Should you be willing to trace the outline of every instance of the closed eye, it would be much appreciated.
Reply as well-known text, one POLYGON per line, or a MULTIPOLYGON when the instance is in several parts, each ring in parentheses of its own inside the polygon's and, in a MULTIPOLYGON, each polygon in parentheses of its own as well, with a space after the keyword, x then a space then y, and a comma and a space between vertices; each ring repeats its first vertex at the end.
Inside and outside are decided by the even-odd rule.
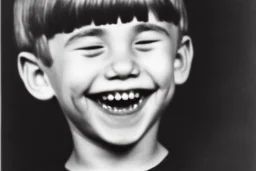
POLYGON ((96 57, 100 55, 104 52, 104 46, 100 45, 92 45, 94 46, 89 46, 83 47, 76 49, 82 51, 85 56, 88 57, 96 57))
POLYGON ((158 40, 142 40, 144 41, 139 41, 134 44, 138 45, 150 44, 160 41, 158 40))
POLYGON ((151 40, 145 40, 137 41, 135 44, 136 49, 142 52, 148 52, 154 49, 155 46, 153 45, 156 43, 160 41, 161 40, 153 39, 151 40))
POLYGON ((103 48, 103 46, 96 45, 98 46, 91 46, 80 48, 78 49, 83 50, 99 50, 103 48))

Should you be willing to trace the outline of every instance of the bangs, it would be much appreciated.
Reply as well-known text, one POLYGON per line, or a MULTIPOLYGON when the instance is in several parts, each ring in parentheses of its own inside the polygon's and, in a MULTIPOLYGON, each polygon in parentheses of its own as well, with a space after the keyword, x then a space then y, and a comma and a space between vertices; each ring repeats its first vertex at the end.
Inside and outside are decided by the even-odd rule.
MULTIPOLYGON (((62 32, 67 33, 72 32, 75 28, 79 28, 83 26, 88 25, 94 22, 95 25, 116 24, 119 17, 123 23, 131 22, 135 17, 139 21, 148 21, 148 12, 151 11, 153 12, 159 21, 164 21, 171 22, 178 26, 181 16, 170 0, 45 0, 43 3, 43 0, 38 0, 34 5, 33 11, 35 15, 31 15, 30 20, 31 25, 29 26, 32 33, 35 37, 39 37, 43 34, 50 39, 54 34, 62 32)), ((35 2, 36 0, 32 0, 35 2)))

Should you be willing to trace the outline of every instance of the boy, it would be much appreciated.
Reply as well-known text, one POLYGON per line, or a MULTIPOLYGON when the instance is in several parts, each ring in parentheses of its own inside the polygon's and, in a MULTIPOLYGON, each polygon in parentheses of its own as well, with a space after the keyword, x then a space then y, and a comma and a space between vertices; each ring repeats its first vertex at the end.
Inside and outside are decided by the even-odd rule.
POLYGON ((19 73, 28 91, 36 98, 40 100, 46 100, 56 97, 67 120, 72 134, 74 147, 71 155, 65 165, 67 171, 93 170, 116 171, 168 170, 177 169, 169 157, 168 150, 157 141, 157 133, 162 112, 169 103, 173 96, 176 84, 183 84, 188 77, 193 56, 193 49, 190 37, 186 35, 187 27, 186 11, 182 0, 16 0, 14 10, 14 18, 16 39, 20 52, 18 56, 18 65, 19 73))

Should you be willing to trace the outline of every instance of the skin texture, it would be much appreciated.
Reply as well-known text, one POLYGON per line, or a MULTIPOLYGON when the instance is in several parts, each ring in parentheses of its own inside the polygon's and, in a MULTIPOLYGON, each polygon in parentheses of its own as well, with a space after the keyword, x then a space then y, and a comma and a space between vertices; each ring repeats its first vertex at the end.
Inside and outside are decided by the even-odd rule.
POLYGON ((123 24, 120 20, 117 24, 96 26, 92 23, 67 34, 59 33, 47 42, 54 62, 50 68, 43 65, 41 61, 32 54, 23 51, 19 56, 18 64, 20 74, 29 92, 37 98, 43 100, 51 99, 54 95, 57 98, 70 127, 74 142, 74 150, 66 166, 72 170, 78 170, 82 168, 88 168, 94 171, 102 167, 106 170, 145 170, 158 164, 167 154, 167 150, 157 142, 157 131, 162 111, 169 103, 173 96, 176 84, 181 84, 187 80, 193 55, 193 50, 190 38, 186 36, 179 39, 179 28, 171 23, 157 21, 153 13, 149 13, 149 22, 138 22, 135 17, 132 22, 123 24), (140 109, 130 115, 124 116, 114 116, 101 109, 98 104, 90 99, 86 95, 108 91, 138 89, 136 88, 149 89, 154 91, 148 98, 140 109))

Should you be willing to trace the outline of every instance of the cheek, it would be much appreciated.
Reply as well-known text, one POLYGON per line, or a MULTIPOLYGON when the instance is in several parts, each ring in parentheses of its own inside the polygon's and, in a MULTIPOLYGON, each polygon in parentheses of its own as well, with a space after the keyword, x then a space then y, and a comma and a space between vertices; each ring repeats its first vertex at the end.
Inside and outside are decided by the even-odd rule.
POLYGON ((56 85, 55 87, 59 93, 66 94, 71 92, 68 91, 73 91, 70 93, 81 93, 82 89, 84 92, 86 88, 90 86, 91 82, 97 73, 101 68, 100 62, 91 58, 88 59, 80 53, 69 50, 64 48, 65 37, 61 36, 56 36, 55 41, 49 41, 49 45, 53 60, 53 66, 48 70, 52 76, 52 82, 56 85))
POLYGON ((70 55, 62 56, 63 58, 55 63, 54 64, 53 80, 57 86, 57 91, 62 94, 70 94, 73 96, 80 96, 86 91, 89 89, 93 81, 100 71, 102 71, 102 66, 99 62, 85 59, 83 56, 74 54, 70 55))
POLYGON ((73 92, 74 91, 81 91, 81 90, 85 91, 89 89, 92 83, 95 78, 99 73, 102 69, 102 66, 100 65, 96 62, 91 62, 87 60, 83 59, 76 59, 74 60, 68 60, 66 64, 63 67, 63 75, 62 77, 65 83, 65 84, 69 85, 73 92))
POLYGON ((174 76, 173 75, 173 58, 172 53, 168 50, 164 51, 162 50, 158 50, 144 58, 142 63, 146 71, 154 80, 160 87, 164 87, 168 86, 171 82, 174 76))

